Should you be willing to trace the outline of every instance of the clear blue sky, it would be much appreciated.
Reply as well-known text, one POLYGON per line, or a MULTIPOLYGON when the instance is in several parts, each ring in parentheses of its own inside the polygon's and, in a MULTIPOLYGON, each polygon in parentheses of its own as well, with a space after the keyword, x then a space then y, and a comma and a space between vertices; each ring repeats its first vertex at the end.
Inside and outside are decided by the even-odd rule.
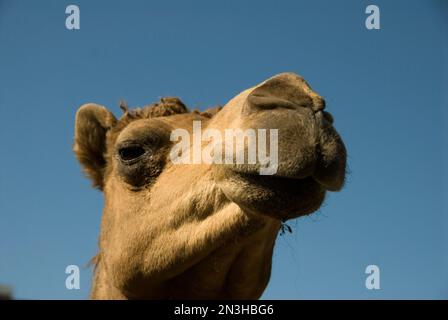
POLYGON ((70 264, 85 265, 95 253, 103 200, 101 193, 91 189, 71 151, 75 111, 85 102, 98 102, 119 115, 118 101, 123 98, 132 106, 147 104, 167 95, 179 96, 192 108, 223 104, 240 91, 280 72, 292 71, 303 75, 315 90, 323 95, 348 148, 350 172, 344 192, 329 195, 324 207, 312 216, 292 221, 293 233, 279 237, 275 251, 272 278, 263 298, 307 299, 312 298, 448 298, 448 173, 448 4, 444 1, 227 1, 38 1, 0 0, 0 107, 1 111, 0 194, 0 283, 12 285, 17 298, 81 299, 88 297, 92 269, 82 269, 80 291, 65 289, 65 267, 70 264), (65 28, 65 6, 76 3, 81 8, 81 30, 71 32, 65 28), (369 31, 364 26, 366 5, 377 4, 381 11, 381 30, 369 31), (365 288, 365 266, 377 264, 381 270, 381 290, 370 291, 365 288))

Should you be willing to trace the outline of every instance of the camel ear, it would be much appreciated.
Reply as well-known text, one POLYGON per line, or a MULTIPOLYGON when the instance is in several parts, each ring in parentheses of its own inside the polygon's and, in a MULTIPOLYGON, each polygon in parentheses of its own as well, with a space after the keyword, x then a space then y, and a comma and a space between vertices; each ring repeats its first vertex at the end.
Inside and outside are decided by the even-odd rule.
POLYGON ((76 114, 75 127, 75 138, 73 150, 78 160, 82 166, 87 177, 91 179, 93 186, 102 190, 103 186, 103 179, 106 162, 105 156, 106 150, 106 135, 108 130, 115 125, 117 121, 114 115, 106 108, 96 104, 91 103, 83 105, 79 108, 76 114))

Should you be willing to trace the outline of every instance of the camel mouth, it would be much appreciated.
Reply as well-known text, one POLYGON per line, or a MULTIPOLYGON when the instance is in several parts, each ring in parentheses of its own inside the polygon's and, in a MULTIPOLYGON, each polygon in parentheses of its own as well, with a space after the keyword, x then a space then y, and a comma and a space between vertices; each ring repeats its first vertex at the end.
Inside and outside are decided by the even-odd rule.
POLYGON ((324 164, 319 160, 320 156, 319 156, 315 163, 310 164, 305 168, 298 170, 290 170, 288 174, 283 174, 277 173, 270 175, 260 175, 258 171, 254 169, 250 170, 246 167, 241 167, 233 168, 232 171, 237 175, 244 179, 255 180, 272 181, 275 185, 279 182, 286 184, 291 184, 300 183, 304 181, 312 181, 321 187, 326 191, 338 191, 342 189, 345 181, 345 158, 341 155, 338 159, 329 165, 324 164), (257 177, 261 177, 258 180, 257 177))
MULTIPOLYGON (((313 173, 305 175, 297 176, 291 176, 273 175, 263 176, 267 178, 265 179, 270 179, 274 180, 278 183, 289 185, 301 184, 310 182, 314 183, 319 186, 326 191, 335 191, 335 185, 328 182, 320 179, 313 173)), ((261 175, 249 173, 247 174, 242 173, 244 174, 238 173, 242 176, 251 177, 255 178, 261 175)))
POLYGON ((323 202, 327 191, 325 187, 311 176, 303 178, 288 177, 275 175, 260 175, 252 173, 234 172, 230 179, 226 179, 220 183, 221 188, 228 199, 237 204, 243 209, 254 214, 260 214, 281 220, 285 220, 301 216, 310 214, 318 209, 323 202))

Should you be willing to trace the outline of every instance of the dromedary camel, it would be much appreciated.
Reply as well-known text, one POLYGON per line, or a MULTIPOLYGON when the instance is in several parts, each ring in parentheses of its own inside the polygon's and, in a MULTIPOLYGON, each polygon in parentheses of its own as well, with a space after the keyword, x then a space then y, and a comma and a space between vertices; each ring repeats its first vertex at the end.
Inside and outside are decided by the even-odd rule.
POLYGON ((333 127, 333 117, 324 110, 326 101, 311 89, 304 79, 294 73, 282 73, 240 93, 221 108, 190 112, 178 98, 162 98, 160 102, 139 109, 127 110, 118 121, 105 107, 92 103, 81 106, 76 115, 74 152, 94 186, 104 192, 105 201, 91 299, 258 299, 269 282, 274 243, 283 221, 312 213, 322 205, 326 191, 337 191, 342 188, 345 176, 346 152, 343 142, 333 127), (169 155, 175 142, 170 139, 172 131, 181 127, 191 133, 193 121, 201 121, 202 128, 211 128, 221 131, 228 129, 278 129, 278 167, 274 175, 259 175, 260 163, 250 164, 173 164, 169 155))

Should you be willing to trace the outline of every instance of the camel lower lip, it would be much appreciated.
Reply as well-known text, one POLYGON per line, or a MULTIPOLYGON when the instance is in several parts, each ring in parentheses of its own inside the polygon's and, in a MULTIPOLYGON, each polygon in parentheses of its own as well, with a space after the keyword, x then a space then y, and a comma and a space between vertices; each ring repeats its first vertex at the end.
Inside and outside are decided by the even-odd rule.
POLYGON ((310 214, 319 208, 325 196, 326 188, 315 180, 312 176, 300 179, 292 177, 280 176, 276 175, 268 176, 246 173, 234 172, 232 180, 226 182, 221 186, 224 193, 228 198, 249 212, 258 213, 282 220, 294 218, 304 215, 310 214), (232 193, 233 185, 244 184, 244 192, 239 194, 232 193))

